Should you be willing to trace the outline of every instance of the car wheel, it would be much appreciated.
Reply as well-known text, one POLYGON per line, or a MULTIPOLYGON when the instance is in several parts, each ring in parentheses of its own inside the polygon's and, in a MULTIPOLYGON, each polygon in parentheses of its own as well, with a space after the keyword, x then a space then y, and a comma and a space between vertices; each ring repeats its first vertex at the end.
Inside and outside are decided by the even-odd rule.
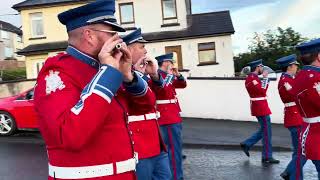
POLYGON ((9 136, 15 133, 16 129, 17 129, 16 127, 16 123, 14 118, 8 113, 4 111, 0 111, 0 136, 9 136))

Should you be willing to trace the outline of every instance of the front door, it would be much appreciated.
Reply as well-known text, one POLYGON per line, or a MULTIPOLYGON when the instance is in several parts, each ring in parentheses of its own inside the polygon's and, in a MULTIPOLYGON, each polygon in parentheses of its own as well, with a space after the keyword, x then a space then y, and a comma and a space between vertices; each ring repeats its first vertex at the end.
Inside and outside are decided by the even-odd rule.
POLYGON ((182 70, 183 69, 182 56, 181 46, 167 46, 169 47, 165 47, 165 52, 168 53, 173 53, 174 55, 173 60, 174 58, 175 63, 174 64, 176 65, 174 66, 178 68, 178 70, 182 70))

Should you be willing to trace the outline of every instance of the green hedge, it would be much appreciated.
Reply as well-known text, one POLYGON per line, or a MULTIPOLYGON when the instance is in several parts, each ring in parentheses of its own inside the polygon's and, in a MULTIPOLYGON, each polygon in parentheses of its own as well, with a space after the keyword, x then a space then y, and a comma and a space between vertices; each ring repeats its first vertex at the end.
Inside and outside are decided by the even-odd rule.
POLYGON ((24 68, 18 68, 14 70, 3 70, 2 75, 2 81, 18 80, 25 79, 26 79, 26 69, 24 68))

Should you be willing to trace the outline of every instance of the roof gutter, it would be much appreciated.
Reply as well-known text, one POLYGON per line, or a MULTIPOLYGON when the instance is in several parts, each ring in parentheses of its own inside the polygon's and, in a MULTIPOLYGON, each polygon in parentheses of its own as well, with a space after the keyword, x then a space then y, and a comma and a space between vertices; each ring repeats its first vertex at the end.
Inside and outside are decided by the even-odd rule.
POLYGON ((187 40, 199 38, 217 37, 231 35, 235 33, 233 32, 226 32, 228 33, 215 34, 207 35, 191 36, 186 37, 174 38, 168 38, 162 39, 150 40, 146 39, 148 42, 147 43, 165 42, 170 41, 187 40))

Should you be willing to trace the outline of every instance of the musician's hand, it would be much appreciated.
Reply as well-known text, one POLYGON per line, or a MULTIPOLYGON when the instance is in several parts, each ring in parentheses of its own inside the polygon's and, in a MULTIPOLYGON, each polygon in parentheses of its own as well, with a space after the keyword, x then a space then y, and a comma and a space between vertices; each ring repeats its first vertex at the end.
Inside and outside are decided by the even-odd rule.
POLYGON ((119 63, 120 59, 122 56, 122 52, 118 50, 115 50, 115 46, 118 44, 123 42, 123 40, 118 36, 120 35, 114 35, 114 36, 107 40, 104 44, 98 55, 98 58, 101 64, 103 64, 111 66, 114 68, 119 70, 119 63))
POLYGON ((136 63, 135 65, 134 63, 134 69, 144 74, 146 70, 147 63, 146 58, 145 56, 141 57, 136 63))
POLYGON ((173 68, 172 71, 173 75, 176 75, 174 76, 179 77, 180 75, 180 73, 179 73, 177 68, 173 68))
POLYGON ((132 67, 132 56, 125 43, 122 43, 122 46, 120 50, 122 54, 121 59, 120 57, 119 67, 119 71, 123 74, 124 78, 124 82, 130 82, 132 81, 134 77, 133 78, 132 67))
POLYGON ((150 75, 150 77, 154 80, 158 80, 160 79, 158 71, 158 64, 156 60, 152 58, 148 57, 146 58, 147 64, 146 69, 146 73, 150 75))

